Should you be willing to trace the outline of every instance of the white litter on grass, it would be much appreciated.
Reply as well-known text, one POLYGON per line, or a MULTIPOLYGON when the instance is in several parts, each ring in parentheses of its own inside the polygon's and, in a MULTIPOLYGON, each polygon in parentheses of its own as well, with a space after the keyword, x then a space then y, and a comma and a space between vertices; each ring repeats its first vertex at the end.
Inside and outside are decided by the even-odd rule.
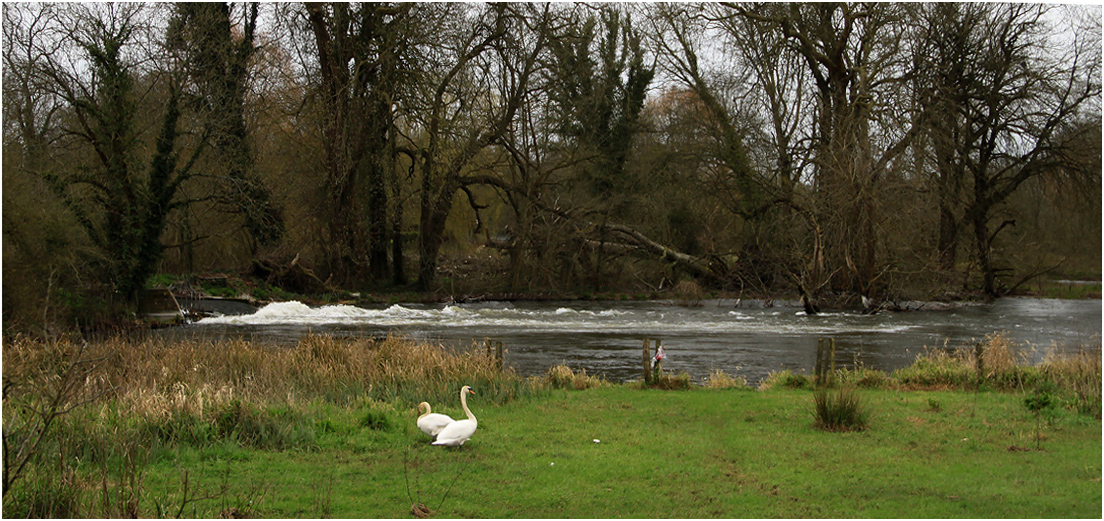
POLYGON ((550 466, 554 466, 554 464, 556 463, 552 462, 551 461, 550 466))
POLYGON ((600 443, 600 440, 598 439, 593 439, 593 443, 598 444, 600 443))

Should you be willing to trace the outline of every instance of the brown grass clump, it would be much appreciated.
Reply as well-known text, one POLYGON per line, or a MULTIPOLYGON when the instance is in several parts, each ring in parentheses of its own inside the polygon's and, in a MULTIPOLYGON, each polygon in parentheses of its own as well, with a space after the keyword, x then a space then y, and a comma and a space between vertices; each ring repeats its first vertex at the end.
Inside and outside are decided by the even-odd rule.
POLYGON ((567 389, 582 390, 609 385, 606 381, 599 377, 587 375, 585 369, 582 369, 577 373, 569 367, 565 365, 559 365, 549 368, 542 382, 554 389, 567 389))
POLYGON ((954 387, 967 386, 976 376, 976 362, 970 358, 973 353, 968 353, 964 350, 940 349, 929 349, 917 357, 911 365, 894 371, 893 376, 901 385, 911 388, 954 387))
POLYGON ((674 375, 664 371, 660 371, 657 379, 649 385, 650 387, 665 390, 687 390, 691 389, 692 384, 690 375, 684 372, 674 375))
POLYGON ((795 373, 789 370, 771 372, 766 378, 762 380, 758 388, 762 392, 776 387, 787 389, 803 389, 812 387, 812 382, 810 378, 803 374, 795 373))
POLYGON ((1018 367, 1027 365, 1027 355, 1023 353, 1016 355, 1014 343, 1003 333, 988 334, 982 344, 982 356, 979 362, 976 349, 972 360, 973 366, 984 378, 1001 381, 1015 376, 1018 367))
POLYGON ((887 388, 893 385, 891 378, 884 372, 860 366, 855 368, 846 370, 840 370, 837 375, 840 385, 852 385, 859 388, 887 388))
POLYGON ((740 376, 729 376, 722 370, 714 369, 706 379, 706 387, 714 389, 744 388, 748 386, 747 378, 740 376))
POLYGON ((1082 413, 1101 418, 1102 402, 1102 362, 1100 345, 1093 348, 1081 347, 1076 353, 1068 354, 1058 353, 1053 347, 1048 351, 1039 369, 1049 380, 1053 381, 1058 388, 1068 390, 1072 395, 1070 406, 1082 413))

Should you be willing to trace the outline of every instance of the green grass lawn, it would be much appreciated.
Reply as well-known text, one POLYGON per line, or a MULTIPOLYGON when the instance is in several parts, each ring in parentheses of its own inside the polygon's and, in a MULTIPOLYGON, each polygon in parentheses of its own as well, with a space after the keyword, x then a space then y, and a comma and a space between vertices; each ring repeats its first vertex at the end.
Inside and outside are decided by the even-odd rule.
MULTIPOLYGON (((218 497, 186 503, 183 516, 213 517, 231 507, 255 517, 330 517, 345 518, 412 517, 412 503, 423 503, 435 518, 757 518, 762 517, 1101 518, 1101 421, 1058 409, 1043 417, 1041 449, 1036 450, 1036 419, 1024 408, 1022 394, 859 390, 872 418, 863 432, 829 433, 813 428, 812 392, 805 390, 719 390, 663 391, 614 386, 575 392, 560 391, 499 406, 482 404, 477 393, 468 403, 479 419, 479 432, 460 450, 436 447, 414 425, 414 403, 403 416, 393 414, 384 425, 363 426, 365 410, 335 408, 320 412, 325 419, 314 448, 273 451, 243 449, 229 442, 200 449, 162 447, 144 475, 144 504, 160 504, 162 516, 175 515, 183 501, 183 472, 187 472, 191 498, 218 497)), ((434 411, 462 417, 458 403, 434 404, 434 411)))

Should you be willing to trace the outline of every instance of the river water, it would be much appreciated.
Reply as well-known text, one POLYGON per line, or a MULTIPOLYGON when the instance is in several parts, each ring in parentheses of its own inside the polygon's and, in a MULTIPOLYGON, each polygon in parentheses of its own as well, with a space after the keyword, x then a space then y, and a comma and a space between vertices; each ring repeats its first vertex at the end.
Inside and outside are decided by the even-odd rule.
POLYGON ((787 369, 812 374, 818 338, 836 340, 838 367, 859 365, 888 372, 907 365, 928 348, 970 349, 987 335, 1000 332, 1012 339, 1028 362, 1038 363, 1049 349, 1068 351, 1084 348, 1100 351, 1101 301, 1005 298, 990 304, 925 305, 919 310, 865 315, 855 311, 831 311, 807 317, 795 302, 766 303, 728 300, 706 301, 694 307, 659 301, 637 302, 485 302, 455 305, 408 304, 372 307, 341 305, 310 307, 298 302, 273 303, 251 313, 210 317, 188 325, 162 330, 158 334, 169 337, 207 339, 248 338, 275 346, 290 346, 306 334, 326 334, 343 337, 382 336, 392 333, 433 341, 462 349, 487 340, 503 342, 506 364, 525 376, 542 374, 552 365, 563 364, 618 383, 640 378, 643 338, 661 339, 667 356, 663 368, 674 373, 686 372, 699 383, 715 369, 757 383, 771 372, 787 369))

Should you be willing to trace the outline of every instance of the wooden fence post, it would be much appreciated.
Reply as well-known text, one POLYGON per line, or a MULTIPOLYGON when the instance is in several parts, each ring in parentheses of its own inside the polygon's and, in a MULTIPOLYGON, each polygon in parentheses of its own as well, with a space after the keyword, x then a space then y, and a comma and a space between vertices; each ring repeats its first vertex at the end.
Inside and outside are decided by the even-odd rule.
MULTIPOLYGON (((656 384, 659 382, 660 366, 663 360, 656 360, 652 368, 652 383, 656 384)), ((655 340, 656 352, 657 356, 661 347, 661 342, 660 338, 655 340)))
POLYGON ((642 376, 644 385, 650 385, 650 365, 649 363, 651 358, 650 351, 650 339, 646 337, 643 341, 643 371, 642 376))
POLYGON ((824 338, 818 338, 814 382, 816 386, 824 386, 831 385, 834 379, 836 368, 836 347, 834 338, 829 338, 826 343, 824 338))

